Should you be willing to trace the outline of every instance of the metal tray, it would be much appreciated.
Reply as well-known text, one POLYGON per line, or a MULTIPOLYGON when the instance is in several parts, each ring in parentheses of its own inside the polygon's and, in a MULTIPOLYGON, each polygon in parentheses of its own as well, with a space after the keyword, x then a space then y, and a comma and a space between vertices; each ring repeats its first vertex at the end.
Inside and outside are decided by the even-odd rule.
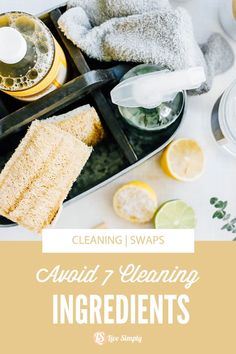
MULTIPOLYGON (((50 13, 44 14, 40 17, 49 28, 64 50, 69 64, 69 81, 59 89, 34 102, 26 104, 0 92, 0 171, 1 171, 24 135, 29 124, 36 119, 43 119, 54 114, 60 114, 87 103, 95 107, 107 131, 107 136, 101 143, 96 146, 90 158, 78 179, 74 184, 67 198, 67 202, 83 197, 125 173, 161 151, 174 137, 183 120, 186 109, 186 105, 182 114, 170 127, 156 133, 149 133, 143 134, 136 129, 125 125, 116 106, 110 101, 110 91, 122 77, 135 64, 127 63, 105 63, 90 59, 62 35, 57 25, 57 21, 65 7, 53 9, 50 13)), ((10 220, 0 217, 0 226, 8 226, 15 225, 10 220)))

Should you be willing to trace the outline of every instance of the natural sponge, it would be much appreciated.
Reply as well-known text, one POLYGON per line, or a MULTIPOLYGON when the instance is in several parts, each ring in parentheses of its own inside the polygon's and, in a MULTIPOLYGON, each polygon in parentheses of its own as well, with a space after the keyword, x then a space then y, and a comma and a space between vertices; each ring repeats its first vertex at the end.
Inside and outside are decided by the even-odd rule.
POLYGON ((36 120, 31 126, 15 152, 2 171, 0 175, 0 215, 1 215, 19 224, 36 233, 41 233, 42 229, 50 225, 61 206, 69 191, 83 168, 91 153, 92 149, 77 139, 72 135, 62 130, 51 124, 45 124, 36 120))
POLYGON ((61 129, 71 134, 86 144, 90 146, 94 146, 102 140, 104 136, 104 130, 100 120, 95 109, 89 105, 86 105, 75 109, 67 113, 58 116, 54 116, 43 121, 46 123, 52 123, 61 129))

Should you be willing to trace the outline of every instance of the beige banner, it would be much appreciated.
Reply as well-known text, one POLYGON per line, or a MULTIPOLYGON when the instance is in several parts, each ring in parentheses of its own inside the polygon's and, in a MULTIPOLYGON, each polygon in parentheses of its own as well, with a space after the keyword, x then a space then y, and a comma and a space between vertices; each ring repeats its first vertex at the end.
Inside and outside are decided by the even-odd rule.
POLYGON ((197 242, 195 254, 158 254, 118 255, 42 254, 40 242, 0 242, 0 277, 1 281, 0 304, 0 353, 12 354, 53 353, 62 354, 95 353, 163 353, 167 354, 172 353, 190 354, 198 353, 231 354, 235 353, 236 296, 235 276, 236 254, 236 243, 230 242, 197 242), (171 325, 167 323, 162 324, 134 325, 107 325, 52 324, 52 300, 53 294, 71 294, 75 295, 85 294, 123 294, 127 296, 131 294, 188 294, 190 301, 188 305, 190 320, 186 325, 175 323, 171 325), (86 266, 92 268, 99 264, 101 268, 100 272, 106 269, 117 269, 121 264, 125 265, 131 263, 139 265, 147 269, 172 269, 177 266, 187 269, 196 269, 201 279, 188 289, 184 289, 183 284, 165 284, 121 283, 118 274, 113 276, 104 288, 98 284, 58 283, 37 283, 36 276, 38 270, 43 268, 50 269, 59 264, 65 269, 76 269, 86 266), (116 342, 103 341, 101 333, 116 342))

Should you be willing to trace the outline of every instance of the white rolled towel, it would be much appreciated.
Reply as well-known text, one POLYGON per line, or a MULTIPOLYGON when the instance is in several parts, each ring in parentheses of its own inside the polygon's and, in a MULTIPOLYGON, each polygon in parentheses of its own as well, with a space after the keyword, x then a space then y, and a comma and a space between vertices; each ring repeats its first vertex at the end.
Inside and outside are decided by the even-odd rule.
POLYGON ((193 93, 202 93, 208 91, 212 85, 213 77, 217 74, 225 71, 233 64, 234 56, 232 49, 223 37, 218 34, 214 34, 201 50, 194 37, 192 22, 190 17, 186 10, 182 8, 173 9, 167 0, 73 0, 68 3, 68 9, 60 18, 58 22, 60 28, 69 39, 90 57, 102 61, 123 61, 141 63, 155 63, 174 70, 179 70, 197 66, 204 66, 207 78, 207 82, 198 90, 193 93))

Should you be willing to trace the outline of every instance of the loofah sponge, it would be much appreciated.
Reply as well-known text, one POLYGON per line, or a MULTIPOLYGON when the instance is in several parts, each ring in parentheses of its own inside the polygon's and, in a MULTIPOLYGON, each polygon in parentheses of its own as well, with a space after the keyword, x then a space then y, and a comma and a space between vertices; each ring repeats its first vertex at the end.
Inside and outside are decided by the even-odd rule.
POLYGON ((63 130, 71 134, 86 144, 90 146, 94 146, 101 141, 104 137, 105 133, 100 120, 95 109, 89 105, 86 105, 75 109, 67 113, 58 116, 54 116, 43 121, 45 123, 51 123, 63 130))
POLYGON ((42 229, 50 225, 56 215, 73 184, 83 168, 91 153, 92 149, 80 141, 70 134, 58 128, 51 124, 45 124, 36 120, 31 126, 15 152, 2 171, 0 175, 0 214, 36 233, 41 233, 42 229))

